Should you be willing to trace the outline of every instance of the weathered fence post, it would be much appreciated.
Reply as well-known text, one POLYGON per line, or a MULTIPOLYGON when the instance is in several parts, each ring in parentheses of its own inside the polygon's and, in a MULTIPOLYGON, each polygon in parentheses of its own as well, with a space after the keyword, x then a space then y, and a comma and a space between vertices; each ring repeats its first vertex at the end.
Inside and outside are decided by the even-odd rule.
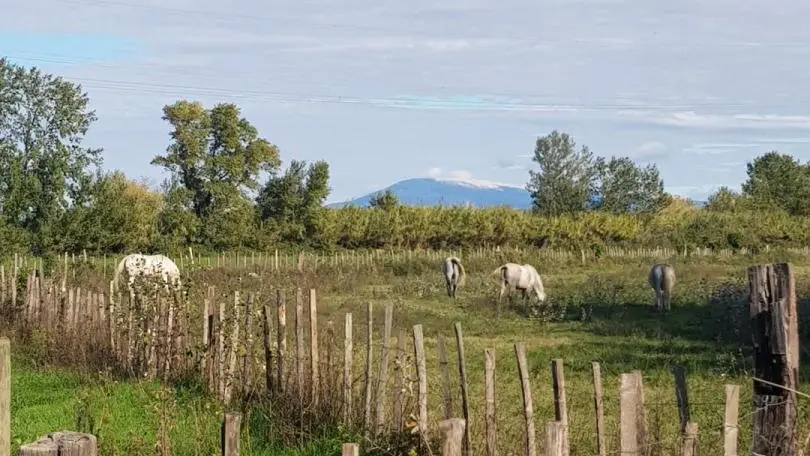
POLYGON ((465 423, 464 432, 464 443, 463 452, 464 456, 469 456, 471 446, 469 425, 470 421, 467 374, 462 330, 460 322, 455 322, 454 327, 456 336, 459 374, 462 402, 462 412, 464 416, 465 423))
POLYGON ((240 413, 232 412, 224 413, 221 435, 221 446, 222 456, 239 456, 239 448, 240 426, 242 417, 240 413))
POLYGON ((11 361, 10 340, 5 336, 0 339, 0 456, 10 456, 11 447, 10 430, 11 382, 11 361))
POLYGON ((485 447, 487 456, 495 456, 497 452, 496 437, 497 433, 496 414, 495 387, 495 354, 494 349, 485 349, 485 447))
POLYGON ((310 354, 311 390, 312 406, 317 408, 320 402, 320 374, 319 367, 320 363, 318 338, 317 307, 317 294, 315 289, 310 289, 309 308, 310 330, 310 354))
POLYGON ((60 455, 83 456, 98 456, 97 441, 94 435, 74 432, 54 432, 40 438, 37 441, 21 446, 18 455, 21 456, 55 456, 60 455))
POLYGON ((428 424, 427 407, 427 380, 426 363, 424 347, 423 333, 421 323, 413 326, 414 347, 416 366, 418 381, 418 427, 420 435, 427 440, 427 428, 428 424))
POLYGON ((621 374, 620 383, 620 450, 622 454, 642 456, 645 452, 646 432, 643 411, 643 403, 641 379, 641 375, 636 372, 621 374))
POLYGON ((731 384, 725 385, 725 407, 723 432, 724 446, 724 456, 738 456, 738 436, 739 430, 738 426, 739 408, 739 385, 731 384))
POLYGON ((562 436, 562 456, 568 456, 569 452, 568 433, 568 422, 567 405, 565 387, 565 379, 562 359, 554 359, 552 362, 552 377, 554 401, 555 417, 556 421, 561 423, 563 427, 562 436))
POLYGON ((344 340, 344 362, 343 385, 343 398, 344 424, 351 427, 352 421, 352 407, 353 403, 352 384, 353 345, 353 336, 352 313, 345 313, 344 340))
POLYGON ((532 397, 529 379, 529 372, 527 363, 525 346, 522 342, 514 345, 517 359, 523 398, 525 425, 526 433, 524 451, 524 456, 536 456, 535 429, 534 423, 532 397))
POLYGON ((450 387, 449 370, 448 365, 449 365, 447 353, 443 335, 440 333, 437 334, 437 346, 440 372, 442 380, 443 401, 444 415, 445 419, 449 419, 453 417, 452 395, 450 387))
POLYGON ((384 325, 381 350, 381 356, 379 376, 377 382, 376 405, 375 417, 376 421, 376 433, 382 433, 385 415, 384 410, 386 385, 387 387, 388 371, 389 345, 391 336, 393 319, 393 303, 388 302, 385 307, 384 325))
POLYGON ((364 397, 363 420, 363 427, 367 429, 371 426, 372 400, 372 378, 373 352, 373 304, 370 302, 367 303, 366 362, 364 373, 364 397))
POLYGON ((344 456, 359 456, 359 445, 355 443, 344 443, 342 446, 342 450, 341 455, 344 456))
POLYGON ((548 421, 546 425, 546 456, 564 456, 566 453, 566 437, 565 424, 560 421, 548 421))
POLYGON ((680 433, 683 435, 686 431, 686 423, 690 421, 689 403, 688 398, 685 375, 682 366, 675 366, 673 369, 673 374, 675 382, 676 398, 679 411, 680 421, 680 433))
POLYGON ((682 456, 698 456, 698 424, 690 421, 686 423, 683 435, 682 456))
POLYGON ((600 456, 606 456, 605 435, 604 410, 603 401, 603 390, 601 372, 601 367, 599 362, 592 362, 594 397, 594 405, 596 417, 596 428, 597 454, 600 456))
POLYGON ((286 307, 284 295, 282 289, 277 289, 276 295, 277 309, 277 371, 276 388, 279 393, 285 392, 285 384, 286 374, 285 369, 286 345, 286 307))
POLYGON ((439 429, 443 434, 443 441, 441 455, 444 456, 462 456, 463 439, 465 434, 466 423, 464 419, 456 418, 451 418, 439 422, 439 429))
POLYGON ((788 262, 753 266, 748 269, 749 281, 749 305, 754 352, 754 404, 752 453, 772 456, 795 455, 797 450, 797 398, 796 392, 799 364, 799 350, 795 282, 792 266, 788 262))

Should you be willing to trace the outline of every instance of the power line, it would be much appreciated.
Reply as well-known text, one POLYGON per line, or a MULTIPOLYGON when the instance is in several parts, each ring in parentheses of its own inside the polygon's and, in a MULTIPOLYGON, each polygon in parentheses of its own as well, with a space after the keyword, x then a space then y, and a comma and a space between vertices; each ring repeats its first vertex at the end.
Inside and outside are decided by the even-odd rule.
MULTIPOLYGON (((69 79, 100 89, 136 93, 149 93, 178 96, 196 95, 207 96, 218 96, 230 98, 258 98, 263 100, 287 103, 360 104, 400 108, 465 109, 488 110, 535 110, 539 111, 558 110, 593 111, 640 110, 662 111, 667 110, 686 110, 699 108, 716 109, 737 109, 752 106, 744 103, 708 103, 704 101, 677 104, 665 103, 638 103, 636 97, 613 96, 610 102, 594 102, 590 103, 574 102, 557 97, 543 94, 498 92, 480 96, 481 100, 462 100, 437 96, 413 97, 364 97, 328 94, 286 92, 269 90, 234 89, 208 86, 170 84, 116 79, 69 77, 69 79), (487 97, 511 97, 524 99, 511 101, 495 100, 486 100, 487 97), (532 98, 534 102, 524 101, 532 98)), ((115 69, 114 65, 95 63, 90 59, 65 57, 56 59, 26 55, 8 56, 16 60, 27 60, 48 63, 74 64, 85 63, 104 68, 115 69)), ((149 70, 148 74, 160 73, 179 76, 189 76, 188 72, 162 70, 156 65, 156 71, 149 70)), ((785 104, 756 105, 759 110, 765 107, 777 108, 788 106, 785 104)), ((334 84, 330 82, 326 87, 335 88, 334 84)), ((440 86, 444 90, 450 90, 448 86, 440 86)), ((212 74, 203 76, 217 77, 212 74)))

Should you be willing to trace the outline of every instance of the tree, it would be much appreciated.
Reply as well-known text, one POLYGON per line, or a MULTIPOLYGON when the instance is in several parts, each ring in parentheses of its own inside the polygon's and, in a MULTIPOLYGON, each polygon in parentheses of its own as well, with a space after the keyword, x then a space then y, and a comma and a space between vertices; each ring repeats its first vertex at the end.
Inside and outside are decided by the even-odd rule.
POLYGON ((587 210, 595 186, 597 174, 593 161, 593 155, 585 145, 577 151, 574 139, 567 134, 554 130, 548 135, 537 139, 533 161, 539 165, 539 171, 529 170, 530 179, 526 188, 531 194, 534 210, 545 215, 559 215, 587 210))
POLYGON ((706 210, 716 212, 732 212, 741 209, 747 208, 746 203, 746 197, 726 186, 722 186, 715 192, 709 196, 705 208, 706 210))
POLYGON ((101 166, 101 148, 90 148, 83 146, 84 136, 96 118, 95 112, 89 108, 89 99, 80 86, 33 68, 27 69, 0 58, 0 211, 7 223, 23 228, 34 234, 35 250, 48 250, 54 248, 56 224, 71 206, 84 204, 90 196, 89 191, 93 179, 92 168, 101 166))
MULTIPOLYGON (((172 141, 165 155, 155 157, 151 163, 163 167, 171 172, 175 184, 188 190, 193 212, 204 226, 209 219, 216 218, 221 222, 233 218, 223 215, 232 211, 242 212, 246 202, 250 201, 251 192, 258 190, 260 173, 275 174, 280 166, 279 152, 277 147, 258 135, 257 129, 240 115, 239 108, 235 104, 221 103, 207 111, 201 103, 182 100, 170 105, 165 106, 163 119, 169 122, 172 127, 171 137, 172 141)), ((217 231, 226 229, 218 224, 217 231)), ((213 238, 206 238, 207 243, 213 242, 213 238)), ((244 222, 243 217, 238 217, 240 224, 244 222)))
POLYGON ((612 157, 607 161, 600 156, 596 161, 597 184, 596 195, 599 200, 597 207, 602 210, 614 213, 641 212, 651 212, 657 210, 666 201, 666 194, 657 167, 653 164, 643 167, 637 166, 629 157, 612 157))
POLYGON ((371 197, 369 201, 369 206, 373 208, 378 208, 387 211, 392 210, 399 206, 401 203, 396 194, 391 189, 387 189, 384 191, 378 192, 371 197))
POLYGON ((150 189, 145 183, 130 180, 120 170, 101 174, 93 189, 90 204, 83 213, 82 225, 83 246, 98 251, 127 252, 149 251, 153 248, 158 236, 157 223, 159 213, 164 205, 162 195, 150 189))
POLYGON ((747 163, 747 179, 742 185, 742 194, 752 198, 757 206, 775 206, 784 210, 793 215, 810 215, 810 167, 795 160, 792 156, 771 151, 747 163))
POLYGON ((273 220, 283 233, 281 238, 290 242, 301 242, 315 239, 321 231, 323 220, 324 210, 323 205, 331 190, 328 185, 329 177, 329 164, 324 161, 317 161, 309 165, 304 161, 292 160, 288 168, 284 174, 270 178, 260 192, 257 198, 257 212, 261 221, 273 220))

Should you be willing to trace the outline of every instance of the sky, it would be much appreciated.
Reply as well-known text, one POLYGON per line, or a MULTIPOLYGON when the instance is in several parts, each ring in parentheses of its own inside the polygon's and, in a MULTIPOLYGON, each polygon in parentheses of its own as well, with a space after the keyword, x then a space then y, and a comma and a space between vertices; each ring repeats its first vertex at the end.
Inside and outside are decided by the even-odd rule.
POLYGON ((628 156, 642 164, 657 163, 667 191, 700 200, 720 186, 740 187, 748 160, 774 149, 807 161, 810 156, 810 3, 790 0, 771 8, 759 0, 489 0, 412 0, 400 2, 372 0, 244 0, 232 3, 208 0, 28 0, 4 4, 0 22, 0 53, 21 64, 38 67, 82 84, 99 118, 86 137, 89 145, 104 147, 105 167, 158 184, 166 175, 149 161, 168 147, 168 124, 161 119, 162 107, 179 99, 197 100, 210 107, 219 102, 235 102, 264 138, 279 146, 285 166, 292 159, 329 161, 332 192, 328 202, 343 201, 412 177, 448 177, 526 185, 536 138, 556 130, 568 133, 598 156, 628 156))

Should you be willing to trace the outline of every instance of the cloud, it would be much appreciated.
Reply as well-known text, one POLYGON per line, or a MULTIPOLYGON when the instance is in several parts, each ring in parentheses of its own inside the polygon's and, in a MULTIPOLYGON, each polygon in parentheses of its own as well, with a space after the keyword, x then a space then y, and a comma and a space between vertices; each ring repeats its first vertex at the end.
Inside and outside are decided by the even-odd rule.
POLYGON ((716 155, 740 151, 744 149, 760 148, 762 144, 754 143, 699 143, 684 148, 683 152, 701 155, 716 155))
POLYGON ((501 158, 497 160, 496 167, 497 169, 508 170, 515 170, 526 169, 526 166, 519 163, 515 160, 511 159, 501 158))
POLYGON ((431 167, 426 172, 427 176, 434 179, 444 181, 448 181, 465 184, 469 186, 483 188, 513 187, 518 188, 524 188, 519 185, 488 180, 474 178, 472 173, 466 170, 459 170, 445 171, 438 167, 431 167))
POLYGON ((640 110, 621 110, 617 113, 623 117, 673 127, 712 129, 759 129, 763 130, 788 129, 810 130, 810 116, 800 115, 758 114, 699 114, 693 111, 680 111, 668 113, 640 110))
POLYGON ((660 158, 667 156, 667 148, 662 142, 656 141, 647 141, 638 145, 635 151, 631 154, 631 158, 644 159, 651 159, 649 160, 660 158))

